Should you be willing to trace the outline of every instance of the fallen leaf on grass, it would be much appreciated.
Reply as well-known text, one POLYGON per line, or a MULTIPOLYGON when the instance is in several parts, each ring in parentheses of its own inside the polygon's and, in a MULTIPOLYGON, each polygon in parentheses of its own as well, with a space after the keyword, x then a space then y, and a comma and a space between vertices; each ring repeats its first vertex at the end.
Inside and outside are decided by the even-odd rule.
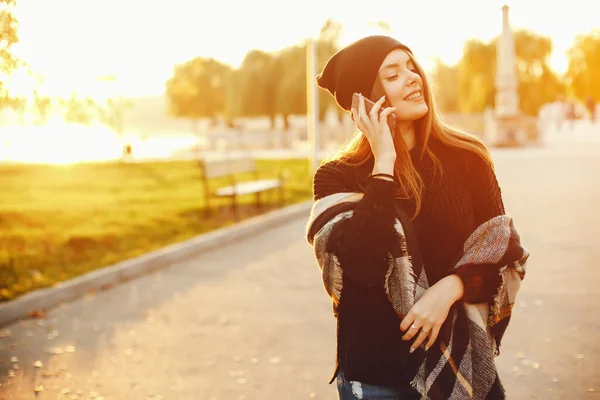
POLYGON ((62 348, 54 347, 52 348, 48 348, 50 349, 46 350, 48 353, 57 355, 60 354, 64 353, 64 350, 62 348))
POLYGON ((37 310, 33 310, 28 313, 28 317, 34 319, 41 319, 45 318, 45 315, 43 311, 39 310, 35 309, 37 310))

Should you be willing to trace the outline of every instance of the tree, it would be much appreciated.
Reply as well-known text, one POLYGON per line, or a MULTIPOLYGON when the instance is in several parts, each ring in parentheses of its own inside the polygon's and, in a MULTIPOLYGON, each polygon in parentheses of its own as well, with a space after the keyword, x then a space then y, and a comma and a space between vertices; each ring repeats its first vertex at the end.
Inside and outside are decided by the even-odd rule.
POLYGON ((459 112, 459 87, 457 83, 459 80, 459 70, 458 66, 450 66, 443 63, 440 59, 436 59, 434 68, 431 75, 433 86, 433 90, 436 96, 436 102, 441 111, 447 113, 459 112))
MULTIPOLYGON (((551 39, 525 30, 516 30, 514 34, 517 78, 519 83, 518 92, 520 99, 520 110, 527 115, 536 115, 542 105, 548 102, 554 101, 557 95, 562 89, 562 85, 559 79, 551 70, 548 63, 548 59, 551 53, 552 47, 551 39)), ((498 37, 490 43, 484 43, 477 40, 471 40, 466 43, 463 49, 463 56, 458 66, 459 72, 459 90, 458 99, 459 109, 463 112, 482 112, 485 108, 494 106, 496 63, 496 52, 498 37)))
MULTIPOLYGON (((317 68, 320 72, 324 67, 326 63, 340 48, 339 44, 343 30, 342 25, 338 22, 332 19, 328 19, 321 28, 316 47, 317 55, 317 68)), ((337 109, 339 117, 343 113, 342 109, 338 107, 334 99, 330 94, 323 90, 319 90, 319 120, 323 122, 326 113, 330 108, 334 107, 337 109)))
POLYGON ((473 39, 466 42, 463 48, 463 55, 458 65, 458 107, 461 112, 482 112, 489 106, 493 106, 495 90, 496 50, 495 44, 487 44, 477 40, 473 39))
POLYGON ((33 107, 37 115, 37 119, 36 123, 43 125, 47 122, 50 111, 52 109, 53 103, 51 98, 40 94, 37 89, 34 89, 33 107))
POLYGON ((389 23, 385 21, 380 20, 376 22, 370 22, 366 25, 371 26, 378 28, 382 33, 383 34, 389 35, 391 32, 391 27, 389 23))
POLYGON ((90 98, 79 98, 74 92, 69 99, 61 99, 60 103, 65 109, 64 119, 68 122, 85 125, 89 125, 96 117, 97 104, 90 98))
POLYGON ((525 30, 518 30, 514 32, 517 67, 517 75, 519 83, 518 91, 521 111, 528 115, 537 115, 541 106, 549 102, 555 101, 558 93, 562 91, 562 84, 554 72, 550 69, 548 61, 552 51, 552 43, 550 38, 525 30))
POLYGON ((595 30, 587 34, 577 36, 572 46, 568 51, 569 66, 566 75, 567 84, 571 93, 581 99, 592 98, 595 102, 600 102, 600 61, 600 30, 595 30))
POLYGON ((203 117, 214 119, 225 112, 225 101, 226 79, 231 69, 226 65, 216 60, 198 57, 185 63, 175 66, 173 76, 166 82, 166 92, 169 103, 169 113, 177 117, 190 118, 195 121, 203 117))
POLYGON ((97 114, 100 121, 122 137, 124 128, 123 124, 125 111, 133 105, 131 101, 125 99, 119 96, 106 99, 105 103, 101 105, 96 103, 97 109, 97 114))
MULTIPOLYGON (((288 116, 294 114, 305 114, 307 110, 307 88, 306 84, 307 62, 306 57, 307 43, 300 45, 288 47, 279 52, 276 56, 277 61, 276 68, 278 79, 276 108, 278 113, 283 114, 287 130, 288 124, 288 116)), ((316 64, 318 71, 322 70, 328 60, 339 48, 339 42, 342 31, 341 24, 329 18, 322 27, 315 43, 317 57, 316 64)), ((323 120, 326 112, 330 107, 335 106, 335 100, 323 90, 318 91, 319 104, 318 117, 323 120)), ((338 113, 343 112, 338 107, 338 113)))
MULTIPOLYGON (((268 53, 257 50, 253 50, 247 53, 239 69, 228 71, 224 79, 224 87, 225 97, 224 112, 226 119, 230 121, 237 116, 269 116, 273 128, 276 115, 283 115, 286 130, 288 126, 288 115, 306 113, 306 43, 301 45, 291 46, 274 53, 268 53)), ((328 19, 324 24, 316 41, 317 61, 317 68, 322 69, 329 58, 337 51, 342 28, 338 22, 328 19)), ((319 118, 323 119, 328 108, 335 103, 331 97, 321 91, 319 95, 319 118)))
POLYGON ((229 92, 229 94, 239 98, 238 109, 239 115, 248 116, 268 116, 271 121, 271 128, 274 128, 275 121, 275 117, 277 113, 277 89, 280 77, 279 70, 279 64, 274 56, 265 52, 257 50, 253 50, 247 53, 237 73, 236 79, 237 93, 229 92))
POLYGON ((320 42, 329 44, 333 49, 339 48, 339 44, 343 31, 343 27, 339 22, 329 18, 324 23, 320 30, 318 39, 320 42))
POLYGON ((11 46, 18 42, 18 37, 17 32, 18 24, 16 19, 12 13, 12 10, 15 4, 15 0, 0 0, 0 108, 5 107, 17 107, 20 103, 10 98, 6 85, 6 79, 17 66, 17 61, 11 52, 11 46))
POLYGON ((277 58, 278 68, 284 72, 279 79, 279 84, 277 88, 276 104, 278 113, 283 114, 287 130, 289 115, 298 114, 305 114, 307 111, 306 92, 306 45, 294 46, 286 48, 279 53, 277 58))
POLYGON ((243 86, 243 76, 239 70, 229 70, 224 77, 224 83, 225 101, 223 114, 225 119, 228 124, 233 125, 234 119, 237 117, 244 115, 243 108, 244 102, 242 98, 239 94, 239 88, 243 86))

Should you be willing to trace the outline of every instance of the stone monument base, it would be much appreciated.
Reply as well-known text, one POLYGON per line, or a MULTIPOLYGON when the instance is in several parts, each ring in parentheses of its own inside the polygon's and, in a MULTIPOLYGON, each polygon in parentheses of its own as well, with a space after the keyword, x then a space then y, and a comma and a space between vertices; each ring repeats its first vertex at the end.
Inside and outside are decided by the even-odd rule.
POLYGON ((497 147, 519 147, 538 142, 538 138, 537 118, 518 114, 516 115, 499 115, 491 113, 493 115, 487 115, 484 136, 485 140, 489 145, 497 147))

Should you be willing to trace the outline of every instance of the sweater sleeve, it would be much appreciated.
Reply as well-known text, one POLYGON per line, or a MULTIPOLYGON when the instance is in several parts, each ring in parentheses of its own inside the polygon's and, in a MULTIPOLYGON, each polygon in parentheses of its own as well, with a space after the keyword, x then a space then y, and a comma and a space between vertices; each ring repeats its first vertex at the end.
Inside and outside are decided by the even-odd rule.
MULTIPOLYGON (((500 188, 493 167, 477 154, 473 153, 466 156, 466 172, 472 198, 474 213, 474 222, 476 227, 498 215, 503 215, 505 211, 500 188)), ((464 288, 463 301, 469 303, 492 302, 495 294, 502 281, 498 269, 490 266, 472 266, 466 265, 455 272, 463 280, 464 288)))
MULTIPOLYGON (((395 207, 395 195, 397 183, 376 178, 372 178, 368 181, 364 196, 357 205, 351 218, 338 225, 332 233, 332 237, 335 242, 329 244, 342 265, 345 276, 359 284, 369 286, 383 286, 388 266, 388 255, 394 235, 395 207)), ((349 191, 341 179, 339 171, 334 168, 325 168, 321 167, 315 175, 313 183, 313 191, 315 200, 328 195, 345 191, 349 191)))

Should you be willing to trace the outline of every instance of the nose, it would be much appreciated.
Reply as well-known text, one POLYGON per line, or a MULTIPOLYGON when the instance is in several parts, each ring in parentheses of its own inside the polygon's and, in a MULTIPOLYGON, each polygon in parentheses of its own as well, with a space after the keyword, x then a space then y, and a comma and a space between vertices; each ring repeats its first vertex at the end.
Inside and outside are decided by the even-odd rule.
POLYGON ((419 75, 413 72, 412 71, 410 76, 409 74, 409 77, 407 81, 407 86, 409 87, 416 83, 418 81, 419 75))

